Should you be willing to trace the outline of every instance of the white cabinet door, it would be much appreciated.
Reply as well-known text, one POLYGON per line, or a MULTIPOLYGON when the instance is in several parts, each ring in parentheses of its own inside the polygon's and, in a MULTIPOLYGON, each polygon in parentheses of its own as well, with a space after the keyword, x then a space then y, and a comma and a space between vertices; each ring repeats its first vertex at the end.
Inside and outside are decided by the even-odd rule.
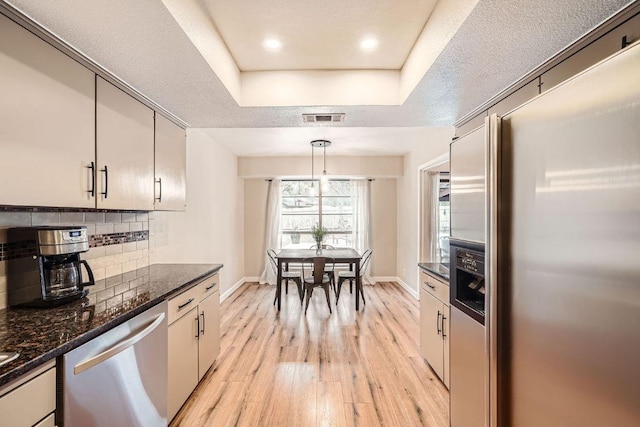
POLYGON ((153 210, 154 184, 154 112, 143 104, 101 78, 97 76, 96 87, 96 134, 97 184, 97 208, 106 209, 153 210))
POLYGON ((449 350, 450 346, 449 341, 449 330, 450 306, 443 306, 444 315, 442 323, 442 333, 444 350, 443 355, 443 381, 446 387, 449 388, 450 379, 449 350))
POLYGON ((4 390, 0 390, 0 425, 13 427, 32 426, 56 409, 56 369, 50 369, 39 375, 36 373, 42 368, 37 368, 33 372, 25 375, 26 378, 34 377, 5 394, 4 390))
POLYGON ((632 43, 640 39, 640 15, 637 15, 592 43, 543 74, 541 75, 542 90, 543 92, 548 90, 571 77, 585 70, 618 51, 622 48, 622 38, 625 37, 628 44, 632 43))
POLYGON ((217 291, 201 301, 198 308, 200 315, 199 363, 199 379, 201 379, 209 369, 218 355, 220 350, 220 305, 219 292, 217 291))
POLYGON ((422 289, 420 302, 421 310, 421 347, 423 356, 428 362, 437 375, 443 379, 444 364, 443 355, 443 342, 441 334, 442 321, 442 317, 444 313, 443 304, 430 294, 422 289))
POLYGON ((194 308, 168 327, 168 381, 167 412, 169 421, 175 416, 198 383, 198 328, 197 324, 198 308, 194 308))
POLYGON ((490 108, 489 107, 488 114, 489 116, 495 113, 501 116, 516 108, 540 94, 539 79, 535 77, 535 79, 514 92, 490 108))
POLYGON ((92 184, 91 165, 95 158, 94 134, 95 130, 95 78, 93 73, 4 16, 0 15, 0 179, 0 204, 7 205, 71 207, 88 208, 95 207, 95 200, 89 193, 92 184))
POLYGON ((184 211, 186 204, 186 131, 156 112, 155 120, 155 210, 161 210, 184 211))
POLYGON ((51 414, 37 424, 33 427, 55 427, 55 414, 51 414))

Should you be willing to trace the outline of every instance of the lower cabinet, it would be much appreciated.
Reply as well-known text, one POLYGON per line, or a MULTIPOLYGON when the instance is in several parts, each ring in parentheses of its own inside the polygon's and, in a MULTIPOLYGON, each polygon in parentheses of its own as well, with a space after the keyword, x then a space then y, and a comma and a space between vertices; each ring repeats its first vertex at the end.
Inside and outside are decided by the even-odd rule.
POLYGON ((218 276, 214 275, 170 300, 168 306, 169 317, 168 338, 168 381, 167 414, 169 420, 173 419, 202 378, 210 368, 220 352, 220 297, 217 285, 218 276))
POLYGON ((443 297, 444 294, 448 297, 448 285, 432 278, 421 271, 420 306, 420 340, 421 354, 427 361, 434 371, 447 387, 449 387, 449 316, 450 310, 448 298, 443 297), (444 302, 435 295, 443 298, 444 302))
POLYGON ((0 391, 0 425, 15 427, 50 426, 55 426, 56 392, 56 377, 55 360, 44 365, 4 386, 0 391))
POLYGON ((203 377, 212 365, 220 351, 220 336, 219 332, 220 316, 220 303, 219 292, 217 291, 206 298, 199 304, 200 318, 199 346, 198 359, 198 381, 203 377))
POLYGON ((172 419, 197 385, 199 380, 198 365, 198 324, 198 308, 195 307, 168 327, 168 397, 167 402, 168 408, 168 419, 172 419))

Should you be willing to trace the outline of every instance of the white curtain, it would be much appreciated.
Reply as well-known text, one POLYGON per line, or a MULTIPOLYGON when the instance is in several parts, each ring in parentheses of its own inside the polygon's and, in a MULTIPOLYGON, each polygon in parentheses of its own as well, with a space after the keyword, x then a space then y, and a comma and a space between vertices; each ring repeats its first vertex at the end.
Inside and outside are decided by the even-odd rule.
MULTIPOLYGON (((368 180, 352 180, 352 187, 353 228, 352 235, 355 248, 361 255, 366 250, 371 248, 371 209, 370 190, 371 182, 368 180)), ((370 275, 370 271, 371 259, 363 274, 363 283, 373 283, 370 275)))
POLYGON ((439 192, 440 176, 439 172, 433 171, 424 171, 423 176, 422 188, 423 190, 423 219, 424 235, 422 241, 423 246, 422 250, 424 261, 429 262, 437 262, 439 258, 439 244, 438 240, 439 236, 439 192))
POLYGON ((272 249, 277 252, 281 247, 281 185, 281 181, 275 179, 269 182, 266 217, 265 236, 265 246, 263 249, 265 267, 259 281, 260 284, 270 284, 275 285, 277 280, 269 259, 266 253, 267 249, 272 249))

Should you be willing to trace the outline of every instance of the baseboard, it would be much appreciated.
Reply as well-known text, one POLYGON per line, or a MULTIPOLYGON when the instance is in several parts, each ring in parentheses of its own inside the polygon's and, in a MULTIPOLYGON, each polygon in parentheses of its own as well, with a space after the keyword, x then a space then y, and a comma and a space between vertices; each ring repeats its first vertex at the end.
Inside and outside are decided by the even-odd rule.
POLYGON ((393 276, 379 276, 377 277, 372 277, 372 280, 377 283, 378 282, 393 282, 398 280, 398 278, 393 276))
POLYGON ((402 287, 412 296, 417 300, 419 300, 419 294, 416 290, 411 288, 410 286, 400 279, 401 278, 396 277, 395 280, 402 287))
POLYGON ((259 282, 260 278, 261 277, 244 277, 243 281, 244 280, 246 282, 259 282))
POLYGON ((220 295, 220 302, 222 302, 228 298, 229 297, 246 282, 252 280, 247 280, 249 278, 244 277, 243 277, 230 288, 220 295))

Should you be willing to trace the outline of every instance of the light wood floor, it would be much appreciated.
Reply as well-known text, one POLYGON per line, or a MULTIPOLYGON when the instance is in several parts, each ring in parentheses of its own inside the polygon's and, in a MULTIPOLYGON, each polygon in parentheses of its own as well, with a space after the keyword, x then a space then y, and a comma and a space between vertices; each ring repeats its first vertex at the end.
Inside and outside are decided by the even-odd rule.
POLYGON ((395 283, 385 282, 364 288, 368 303, 360 313, 355 314, 353 297, 345 283, 338 308, 332 295, 333 314, 329 314, 324 294, 321 289, 315 291, 306 316, 301 308, 295 285, 289 287, 289 296, 283 296, 282 310, 279 315, 272 304, 275 287, 247 284, 222 304, 221 335, 221 355, 174 420, 173 426, 448 426, 448 392, 419 354, 419 304, 395 283))

